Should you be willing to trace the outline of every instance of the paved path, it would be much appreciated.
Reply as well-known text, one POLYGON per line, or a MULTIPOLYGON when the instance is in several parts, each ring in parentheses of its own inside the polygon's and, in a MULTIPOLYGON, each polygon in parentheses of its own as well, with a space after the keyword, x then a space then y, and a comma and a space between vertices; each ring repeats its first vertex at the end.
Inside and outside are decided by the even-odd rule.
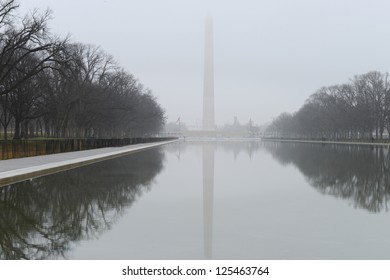
POLYGON ((78 167, 100 161, 109 159, 144 150, 150 148, 174 142, 179 140, 173 140, 171 141, 166 141, 151 143, 136 144, 122 147, 109 148, 105 148, 82 151, 63 153, 41 156, 4 160, 0 160, 0 186, 2 186, 21 181, 34 177, 37 177, 65 170, 78 167))
POLYGON ((350 142, 338 141, 334 141, 306 140, 298 140, 278 139, 273 139, 263 138, 260 140, 264 141, 273 142, 288 142, 307 143, 314 143, 329 144, 333 144, 352 145, 357 145, 376 146, 390 146, 390 143, 367 142, 350 142))

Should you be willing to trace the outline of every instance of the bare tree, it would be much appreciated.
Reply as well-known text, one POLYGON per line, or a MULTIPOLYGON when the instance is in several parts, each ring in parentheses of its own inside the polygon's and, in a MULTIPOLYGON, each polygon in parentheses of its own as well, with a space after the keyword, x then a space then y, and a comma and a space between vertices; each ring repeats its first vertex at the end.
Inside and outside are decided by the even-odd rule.
POLYGON ((274 120, 269 129, 282 134, 294 133, 300 135, 300 137, 309 137, 320 138, 327 137, 335 139, 344 138, 356 138, 363 137, 371 139, 373 133, 375 133, 375 137, 382 139, 386 128, 389 133, 390 125, 390 81, 388 72, 384 74, 377 71, 372 71, 365 74, 355 76, 349 84, 344 84, 321 88, 314 94, 307 99, 305 103, 290 120, 278 118, 274 120))
POLYGON ((12 17, 14 10, 16 10, 19 6, 16 2, 15 0, 4 0, 0 1, 0 33, 2 33, 4 29, 5 29, 11 25, 12 25, 12 17))
POLYGON ((157 133, 161 128, 165 121, 164 111, 150 91, 145 89, 132 75, 119 68, 112 56, 106 53, 98 47, 79 43, 68 43, 67 39, 61 40, 52 36, 48 31, 48 24, 51 14, 49 10, 42 13, 36 10, 23 18, 19 18, 16 12, 19 7, 15 0, 0 0, 0 83, 1 111, 0 120, 5 132, 11 120, 15 123, 15 139, 21 138, 21 133, 28 134, 27 124, 35 120, 44 125, 44 129, 48 135, 59 137, 118 137, 151 135, 157 133))
MULTIPOLYGON (((42 101, 42 93, 40 85, 39 75, 35 75, 29 79, 15 87, 14 87, 13 91, 9 92, 6 96, 8 100, 8 108, 14 119, 15 123, 14 139, 19 139, 23 135, 27 134, 26 128, 22 130, 21 126, 22 122, 38 118, 43 115, 43 112, 40 105, 42 101)), ((35 67, 36 59, 33 54, 28 55, 23 60, 19 62, 18 67, 25 69, 28 72, 30 67, 35 67)), ((6 85, 12 84, 16 81, 21 80, 24 73, 15 69, 10 75, 6 81, 6 85)))
POLYGON ((24 82, 40 72, 47 67, 51 67, 50 62, 53 61, 54 56, 63 49, 66 40, 61 40, 54 38, 49 34, 47 24, 51 14, 50 10, 40 13, 37 9, 20 20, 14 13, 18 6, 14 0, 0 2, 0 85, 4 85, 13 71, 20 71, 22 74, 18 80, 14 80, 12 84, 8 83, 8 85, 0 94, 5 95, 11 92, 17 87, 24 82), (19 67, 20 63, 27 57, 33 55, 37 58, 34 65, 27 70, 19 67))

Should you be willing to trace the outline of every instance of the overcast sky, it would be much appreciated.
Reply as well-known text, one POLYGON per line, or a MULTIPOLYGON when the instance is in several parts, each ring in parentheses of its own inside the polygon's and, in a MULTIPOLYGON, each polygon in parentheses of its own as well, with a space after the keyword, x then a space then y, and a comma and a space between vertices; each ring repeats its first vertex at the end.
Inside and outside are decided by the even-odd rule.
POLYGON ((235 115, 244 124, 251 118, 258 124, 268 122, 282 112, 295 112, 311 94, 321 87, 346 82, 355 75, 374 70, 390 72, 390 1, 372 0, 240 0, 234 1, 184 0, 19 0, 22 14, 33 8, 51 8, 54 16, 50 24, 53 33, 64 36, 69 34, 72 41, 97 45, 114 56, 121 66, 138 78, 142 84, 151 89, 166 112, 169 121, 176 121, 179 117, 189 125, 201 125, 202 119, 204 28, 206 15, 212 15, 214 24, 215 102, 216 123, 220 125, 228 122, 232 123, 235 115))

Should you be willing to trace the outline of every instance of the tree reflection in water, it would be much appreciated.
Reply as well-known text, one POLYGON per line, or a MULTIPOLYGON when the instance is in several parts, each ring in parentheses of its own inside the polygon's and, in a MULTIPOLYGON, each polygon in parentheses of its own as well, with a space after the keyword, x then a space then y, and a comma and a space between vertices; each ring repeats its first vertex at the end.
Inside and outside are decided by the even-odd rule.
POLYGON ((150 188, 154 178, 163 168, 164 153, 159 147, 130 155, 43 177, 0 188, 0 259, 41 259, 65 257, 73 242, 96 237, 102 232, 109 229, 124 209, 129 207, 142 193, 150 188))
POLYGON ((316 144, 300 143, 264 142, 265 149, 271 153, 274 158, 283 164, 294 164, 303 174, 311 185, 322 193, 353 201, 355 207, 367 209, 371 212, 387 211, 390 197, 390 175, 389 171, 390 159, 389 147, 349 145, 316 144))

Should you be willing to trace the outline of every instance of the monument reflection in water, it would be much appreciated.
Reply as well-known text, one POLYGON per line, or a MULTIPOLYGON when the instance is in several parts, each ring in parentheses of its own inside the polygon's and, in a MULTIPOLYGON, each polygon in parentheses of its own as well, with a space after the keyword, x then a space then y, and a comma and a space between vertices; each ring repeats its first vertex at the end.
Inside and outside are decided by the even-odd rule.
POLYGON ((390 195, 390 151, 388 147, 347 145, 331 145, 269 142, 232 142, 213 144, 203 144, 203 179, 204 253, 206 259, 215 258, 219 259, 230 258, 221 253, 221 247, 229 248, 236 247, 235 258, 288 259, 390 259, 390 224, 386 222, 388 215, 390 195), (220 169, 218 158, 221 154, 220 149, 233 154, 234 161, 242 160, 238 155, 243 152, 249 157, 249 162, 267 152, 283 167, 275 174, 272 168, 260 170, 257 178, 248 178, 239 168, 245 169, 245 165, 215 173, 215 168, 220 169), (286 168, 291 170, 291 166, 296 167, 303 176, 310 187, 314 188, 319 194, 344 200, 346 205, 352 212, 338 205, 337 201, 327 204, 325 199, 324 207, 310 200, 309 189, 302 189, 286 176, 283 186, 271 186, 269 190, 260 190, 268 188, 264 173, 268 172, 274 176, 285 173, 286 168), (214 203, 220 204, 228 199, 223 192, 229 192, 229 180, 236 180, 238 173, 240 184, 235 186, 237 198, 231 208, 237 208, 236 212, 226 208, 215 210, 226 214, 214 214, 214 203), (259 205, 252 208, 250 203, 240 202, 241 191, 246 189, 247 180, 260 189, 245 195, 257 197, 259 205), (284 188, 285 196, 282 192, 276 200, 271 192, 277 193, 284 188), (218 225, 223 223, 235 225, 232 227, 226 227, 222 230, 218 225), (377 217, 371 215, 367 216, 361 210, 370 213, 377 213, 377 217), (221 186, 221 175, 227 178, 221 186), (246 243, 251 243, 254 249, 248 249, 246 243), (214 197, 214 184, 218 186, 214 197), (213 243, 217 245, 213 256, 213 243), (246 211, 242 208, 249 208, 255 211, 246 211), (251 222, 257 226, 248 226, 251 222), (354 213, 354 208, 360 210, 354 213), (213 227, 216 231, 213 237, 213 227))
POLYGON ((213 224, 213 203, 214 181, 214 159, 215 147, 213 143, 208 143, 203 146, 203 210, 204 244, 204 254, 206 259, 212 259, 212 246, 213 224))
POLYGON ((390 214, 388 210, 390 195, 390 153, 388 147, 308 144, 249 141, 196 142, 181 142, 64 172, 0 188, 0 259, 54 259, 58 258, 93 259, 390 259, 390 214))

